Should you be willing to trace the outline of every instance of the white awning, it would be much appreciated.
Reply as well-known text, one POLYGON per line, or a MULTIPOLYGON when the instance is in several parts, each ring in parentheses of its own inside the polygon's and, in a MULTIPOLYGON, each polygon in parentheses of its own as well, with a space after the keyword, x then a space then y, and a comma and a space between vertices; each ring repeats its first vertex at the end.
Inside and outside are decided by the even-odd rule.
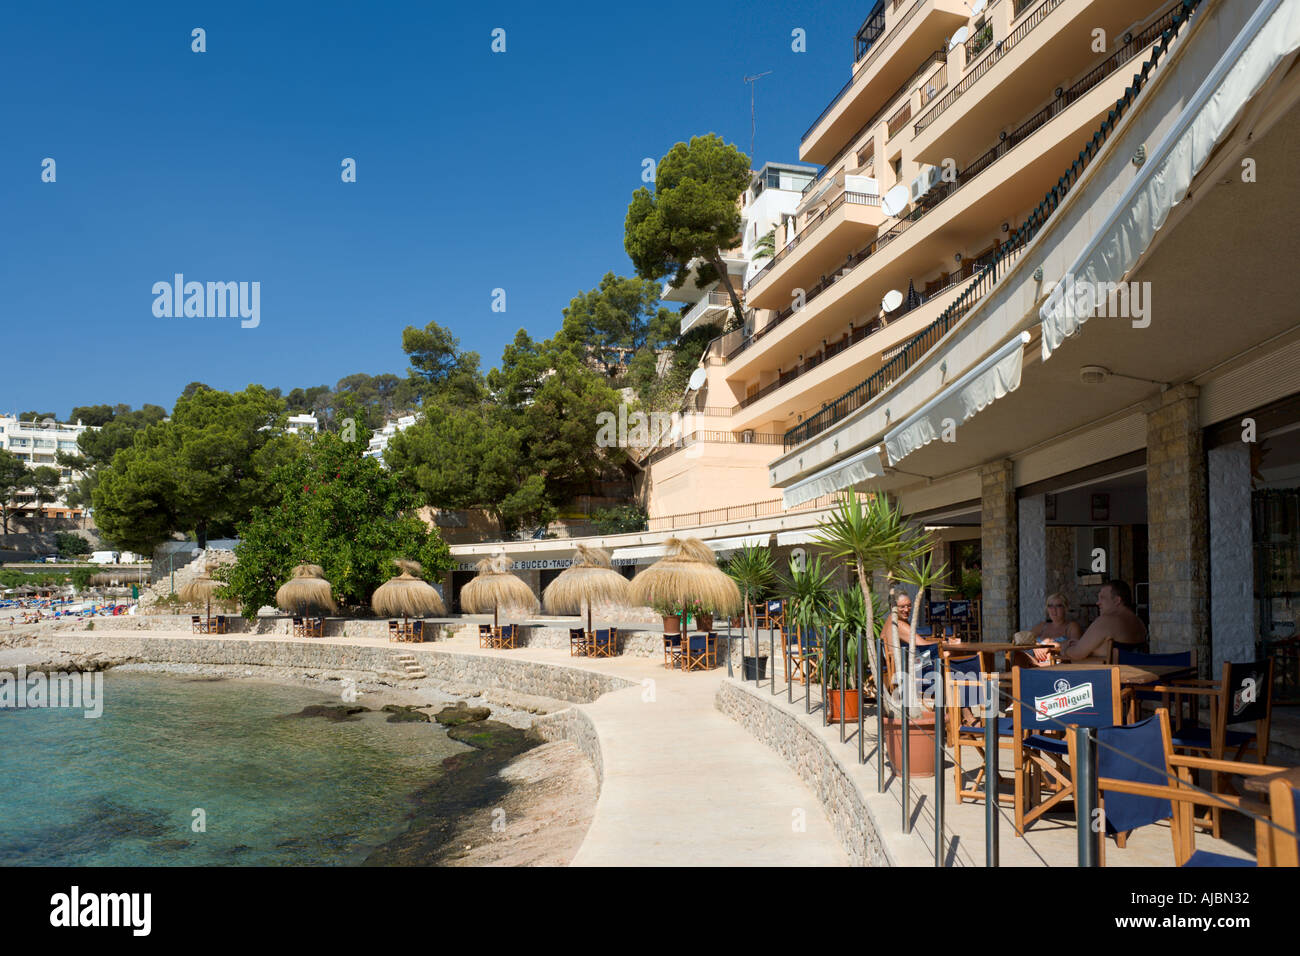
MULTIPOLYGON (((1242 110, 1284 60, 1300 48, 1300 4, 1278 0, 1264 0, 1207 76, 1117 202, 1113 210, 1057 284, 1039 311, 1042 330, 1042 357, 1044 361, 1104 303, 1109 313, 1110 286, 1128 274, 1219 145, 1222 138, 1236 123, 1242 110)), ((1149 313, 1140 316, 1130 306, 1129 315, 1121 319, 1142 328, 1150 319, 1149 313)))
POLYGON ((823 469, 783 490, 783 505, 787 509, 836 491, 854 486, 870 478, 883 476, 884 470, 880 457, 882 446, 874 446, 843 461, 823 469))
POLYGON ((704 542, 714 551, 719 553, 735 551, 745 547, 764 547, 768 545, 771 537, 771 532, 765 533, 708 540, 704 542))
POLYGON ((660 544, 615 548, 610 556, 613 561, 628 560, 637 560, 649 558, 657 559, 664 556, 666 552, 663 543, 660 544))
POLYGON ((801 530, 799 531, 778 532, 776 542, 777 546, 789 546, 815 543, 815 539, 819 532, 811 530, 801 530))
POLYGON ((925 446, 940 436, 946 428, 954 428, 968 420, 996 400, 1016 390, 1021 380, 1023 346, 1030 340, 1029 332, 1021 332, 974 368, 947 387, 885 436, 884 444, 889 463, 893 465, 909 454, 925 446))

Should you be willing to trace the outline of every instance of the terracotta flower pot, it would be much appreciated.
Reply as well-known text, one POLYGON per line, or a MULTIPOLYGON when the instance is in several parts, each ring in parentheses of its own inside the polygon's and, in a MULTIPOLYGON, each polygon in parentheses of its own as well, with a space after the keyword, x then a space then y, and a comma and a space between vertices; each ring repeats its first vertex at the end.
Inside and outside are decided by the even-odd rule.
POLYGON ((663 627, 665 635, 675 634, 679 634, 681 629, 681 623, 679 618, 675 615, 671 616, 665 615, 663 618, 663 627))
MULTIPOLYGON (((926 710, 909 718, 908 757, 911 777, 933 777, 935 754, 934 712, 926 710)), ((901 743, 900 720, 895 717, 885 717, 884 730, 886 737, 886 750, 889 761, 896 773, 901 771, 901 743)))
POLYGON ((848 722, 856 722, 859 714, 861 698, 861 693, 857 690, 842 691, 838 690, 827 690, 828 697, 829 717, 831 723, 848 722))
POLYGON ((700 613, 695 617, 695 622, 697 630, 708 632, 713 630, 713 621, 711 613, 700 613))

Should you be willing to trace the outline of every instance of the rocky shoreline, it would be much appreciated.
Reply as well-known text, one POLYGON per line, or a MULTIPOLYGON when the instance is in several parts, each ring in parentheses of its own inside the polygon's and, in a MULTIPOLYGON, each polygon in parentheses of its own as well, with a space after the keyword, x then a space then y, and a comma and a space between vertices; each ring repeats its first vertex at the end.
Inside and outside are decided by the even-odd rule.
POLYGON ((580 846, 594 812, 599 787, 594 769, 576 745, 566 741, 547 743, 532 727, 537 716, 570 706, 567 702, 503 691, 442 684, 430 679, 400 688, 376 682, 344 680, 304 674, 301 669, 213 664, 147 662, 106 652, 70 653, 39 648, 35 643, 40 624, 0 638, 0 671, 24 666, 28 672, 117 670, 219 680, 248 680, 337 691, 343 704, 318 706, 291 717, 349 720, 362 711, 387 711, 389 722, 435 721, 445 726, 448 736, 474 748, 443 761, 442 773, 413 796, 407 831, 372 852, 365 865, 527 865, 564 866, 570 862, 580 846))

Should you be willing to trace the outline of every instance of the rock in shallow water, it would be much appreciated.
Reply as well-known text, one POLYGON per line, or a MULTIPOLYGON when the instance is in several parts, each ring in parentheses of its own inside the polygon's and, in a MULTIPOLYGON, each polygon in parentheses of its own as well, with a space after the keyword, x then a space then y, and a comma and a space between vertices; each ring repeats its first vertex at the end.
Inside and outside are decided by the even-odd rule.
POLYGON ((459 702, 456 706, 444 708, 434 717, 439 723, 449 727, 455 727, 463 724, 487 720, 492 711, 486 707, 469 707, 463 702, 459 702))
POLYGON ((322 717, 335 722, 361 720, 355 715, 365 712, 369 712, 369 708, 358 706, 336 705, 308 705, 296 714, 281 715, 285 718, 297 718, 322 717))
POLYGON ((409 706, 389 704, 382 707, 381 711, 389 714, 387 723, 417 722, 429 722, 431 718, 428 714, 409 706))

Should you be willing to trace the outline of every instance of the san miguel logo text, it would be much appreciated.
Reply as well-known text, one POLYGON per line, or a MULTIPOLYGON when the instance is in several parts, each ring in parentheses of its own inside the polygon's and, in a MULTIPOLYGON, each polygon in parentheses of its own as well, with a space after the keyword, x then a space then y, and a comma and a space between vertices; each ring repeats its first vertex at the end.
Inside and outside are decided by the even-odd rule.
POLYGON ((1077 711, 1091 709, 1094 705, 1093 686, 1090 682, 1073 687, 1059 685, 1051 695, 1033 698, 1036 722, 1046 722, 1077 711))

